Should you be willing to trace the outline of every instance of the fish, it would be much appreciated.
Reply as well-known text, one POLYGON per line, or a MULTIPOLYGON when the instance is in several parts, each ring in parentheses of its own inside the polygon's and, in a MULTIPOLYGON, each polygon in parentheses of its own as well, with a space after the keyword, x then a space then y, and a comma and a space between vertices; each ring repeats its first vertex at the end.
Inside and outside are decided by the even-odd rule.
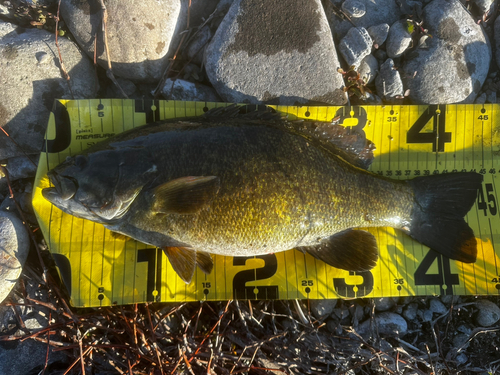
POLYGON ((163 249, 173 268, 184 282, 191 283, 196 267, 208 275, 213 269, 212 254, 231 256, 253 256, 298 249, 336 268, 358 272, 370 270, 376 265, 379 255, 376 239, 365 227, 393 227, 449 258, 468 263, 476 262, 477 244, 473 231, 464 219, 476 200, 484 176, 474 172, 460 172, 417 177, 407 180, 391 179, 366 170, 373 159, 374 146, 359 127, 346 128, 327 122, 291 121, 271 109, 250 110, 234 105, 210 110, 200 117, 161 121, 123 132, 96 144, 79 154, 70 157, 47 173, 52 187, 42 189, 43 197, 66 213, 101 224, 111 231, 163 249))

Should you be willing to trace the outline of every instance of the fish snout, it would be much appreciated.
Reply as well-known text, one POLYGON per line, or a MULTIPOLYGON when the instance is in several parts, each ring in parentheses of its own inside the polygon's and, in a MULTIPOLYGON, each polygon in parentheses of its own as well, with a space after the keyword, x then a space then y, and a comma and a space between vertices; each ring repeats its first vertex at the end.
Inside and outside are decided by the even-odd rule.
MULTIPOLYGON (((52 171, 48 171, 48 176, 60 198, 63 200, 68 200, 74 197, 78 189, 78 185, 76 181, 72 178, 60 175, 52 171)), ((54 191, 49 194, 54 195, 54 191)))

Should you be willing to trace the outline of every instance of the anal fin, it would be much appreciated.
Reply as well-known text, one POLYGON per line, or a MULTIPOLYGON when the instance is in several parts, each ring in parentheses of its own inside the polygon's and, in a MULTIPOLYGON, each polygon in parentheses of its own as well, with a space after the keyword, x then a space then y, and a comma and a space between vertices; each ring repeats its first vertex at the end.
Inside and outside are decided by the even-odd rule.
POLYGON ((197 265, 203 273, 210 274, 213 268, 213 261, 211 255, 202 251, 197 251, 188 247, 164 247, 163 249, 169 260, 173 268, 182 280, 187 284, 191 283, 195 270, 197 265))
POLYGON ((320 244, 312 246, 300 247, 297 249, 307 252, 316 258, 323 261, 333 267, 350 271, 363 272, 371 269, 376 265, 378 258, 378 247, 374 236, 367 231, 361 230, 348 229, 322 240, 320 244))

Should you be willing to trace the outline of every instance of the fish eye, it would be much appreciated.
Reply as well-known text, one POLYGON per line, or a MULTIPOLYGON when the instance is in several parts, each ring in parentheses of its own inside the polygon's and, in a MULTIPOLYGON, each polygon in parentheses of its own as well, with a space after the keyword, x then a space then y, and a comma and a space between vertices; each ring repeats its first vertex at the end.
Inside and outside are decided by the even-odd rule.
POLYGON ((86 167, 87 165, 87 159, 85 156, 81 155, 77 155, 75 158, 75 164, 78 168, 82 169, 86 167))

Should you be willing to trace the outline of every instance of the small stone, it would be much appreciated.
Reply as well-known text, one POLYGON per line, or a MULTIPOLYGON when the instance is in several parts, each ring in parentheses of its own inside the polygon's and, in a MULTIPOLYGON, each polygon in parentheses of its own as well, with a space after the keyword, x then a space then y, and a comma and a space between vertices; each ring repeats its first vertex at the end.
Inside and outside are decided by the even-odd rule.
POLYGON ((374 298, 373 301, 375 305, 375 310, 381 312, 386 311, 390 309, 395 305, 395 300, 391 297, 384 297, 382 298, 374 298))
POLYGON ((39 64, 42 64, 47 62, 51 59, 49 59, 49 55, 46 52, 42 51, 43 52, 39 52, 35 55, 37 60, 39 64))
POLYGON ((362 60, 360 65, 358 69, 358 72, 363 80, 367 84, 371 83, 375 78, 375 77, 378 72, 378 61, 371 53, 362 60))
POLYGON ((198 33, 188 46, 186 50, 187 57, 189 61, 193 62, 195 64, 201 65, 203 60, 204 51, 208 43, 211 39, 213 37, 213 33, 208 25, 205 25, 198 33))
POLYGON ((337 299, 327 299, 323 300, 310 300, 310 308, 312 313, 316 319, 321 319, 332 314, 335 307, 337 303, 337 299))
POLYGON ((373 328, 373 331, 378 333, 383 336, 394 337, 398 336, 400 337, 404 336, 407 332, 408 327, 405 319, 399 315, 391 312, 383 312, 378 314, 374 318, 374 327, 371 327, 371 318, 365 321, 359 325, 358 332, 360 335, 365 336, 369 333, 371 328, 373 328))
POLYGON ((373 56, 376 57, 379 62, 382 63, 387 60, 387 54, 385 50, 380 49, 373 51, 373 56))
POLYGON ((490 91, 490 93, 487 93, 486 101, 489 103, 496 103, 497 101, 497 95, 495 91, 490 91))
POLYGON ((486 93, 483 93, 477 97, 475 101, 475 104, 484 104, 486 103, 486 99, 487 99, 486 93))
POLYGON ((387 53, 390 58, 396 58, 401 57, 406 50, 409 46, 412 40, 411 36, 408 32, 405 22, 397 21, 390 28, 387 38, 386 45, 386 49, 387 53))
POLYGON ((416 319, 418 308, 418 304, 416 303, 410 303, 403 312, 403 316, 409 321, 412 321, 416 319))
POLYGON ((464 353, 460 353, 455 357, 455 361, 460 365, 464 364, 468 361, 468 357, 464 353))
POLYGON ((423 311, 422 316, 422 321, 425 322, 431 322, 433 317, 433 312, 429 309, 427 309, 423 311))
POLYGON ((470 335, 471 331, 472 330, 468 327, 462 324, 463 325, 461 325, 457 327, 457 331, 463 333, 467 335, 470 335))
POLYGON ((0 210, 0 302, 6 298, 16 283, 21 273, 23 266, 28 254, 30 246, 30 242, 28 234, 22 222, 14 214, 0 210))
POLYGON ((390 102, 403 96, 404 93, 403 88, 403 84, 399 72, 395 68, 393 59, 387 59, 380 67, 379 73, 376 77, 375 82, 377 90, 377 94, 385 100, 390 102))
POLYGON ((342 4, 342 9, 349 17, 359 18, 366 14, 366 9, 365 5, 361 2, 357 0, 345 0, 342 4))
POLYGON ((161 93, 166 99, 171 100, 198 101, 202 101, 217 102, 221 101, 215 91, 210 87, 179 79, 173 80, 169 78, 166 81, 161 93))
POLYGON ((464 346, 464 350, 468 345, 469 344, 466 345, 467 342, 469 338, 469 335, 463 333, 459 333, 453 337, 453 346, 457 349, 462 348, 460 347, 464 346))
POLYGON ((500 308, 494 303, 488 300, 484 299, 476 302, 476 306, 479 310, 475 316, 475 320, 478 325, 482 327, 487 327, 491 326, 500 320, 500 308))
POLYGON ((446 304, 456 304, 460 301, 460 297, 456 295, 442 295, 440 298, 443 303, 446 304))
POLYGON ((378 25, 369 27, 367 30, 369 34, 373 41, 373 43, 379 47, 386 41, 389 31, 390 27, 387 23, 383 23, 378 25))
MULTIPOLYGON (((40 320, 43 321, 44 317, 43 319, 40 315, 39 319, 32 317, 29 318, 24 320, 24 323, 27 329, 32 330, 36 330, 44 328, 44 324, 42 324, 41 325, 40 320)), ((46 319, 45 322, 46 324, 46 319)))
POLYGON ((430 301, 429 305, 429 309, 434 313, 441 315, 445 314, 449 311, 448 310, 444 305, 442 302, 435 298, 432 298, 430 301))
POLYGON ((327 330, 332 333, 334 334, 338 334, 342 333, 342 327, 338 319, 328 319, 326 323, 327 330))
POLYGON ((367 31, 364 27, 354 27, 349 30, 347 34, 341 41, 339 45, 339 49, 341 54, 346 62, 350 66, 354 66, 358 67, 364 57, 370 54, 373 42, 367 31))

